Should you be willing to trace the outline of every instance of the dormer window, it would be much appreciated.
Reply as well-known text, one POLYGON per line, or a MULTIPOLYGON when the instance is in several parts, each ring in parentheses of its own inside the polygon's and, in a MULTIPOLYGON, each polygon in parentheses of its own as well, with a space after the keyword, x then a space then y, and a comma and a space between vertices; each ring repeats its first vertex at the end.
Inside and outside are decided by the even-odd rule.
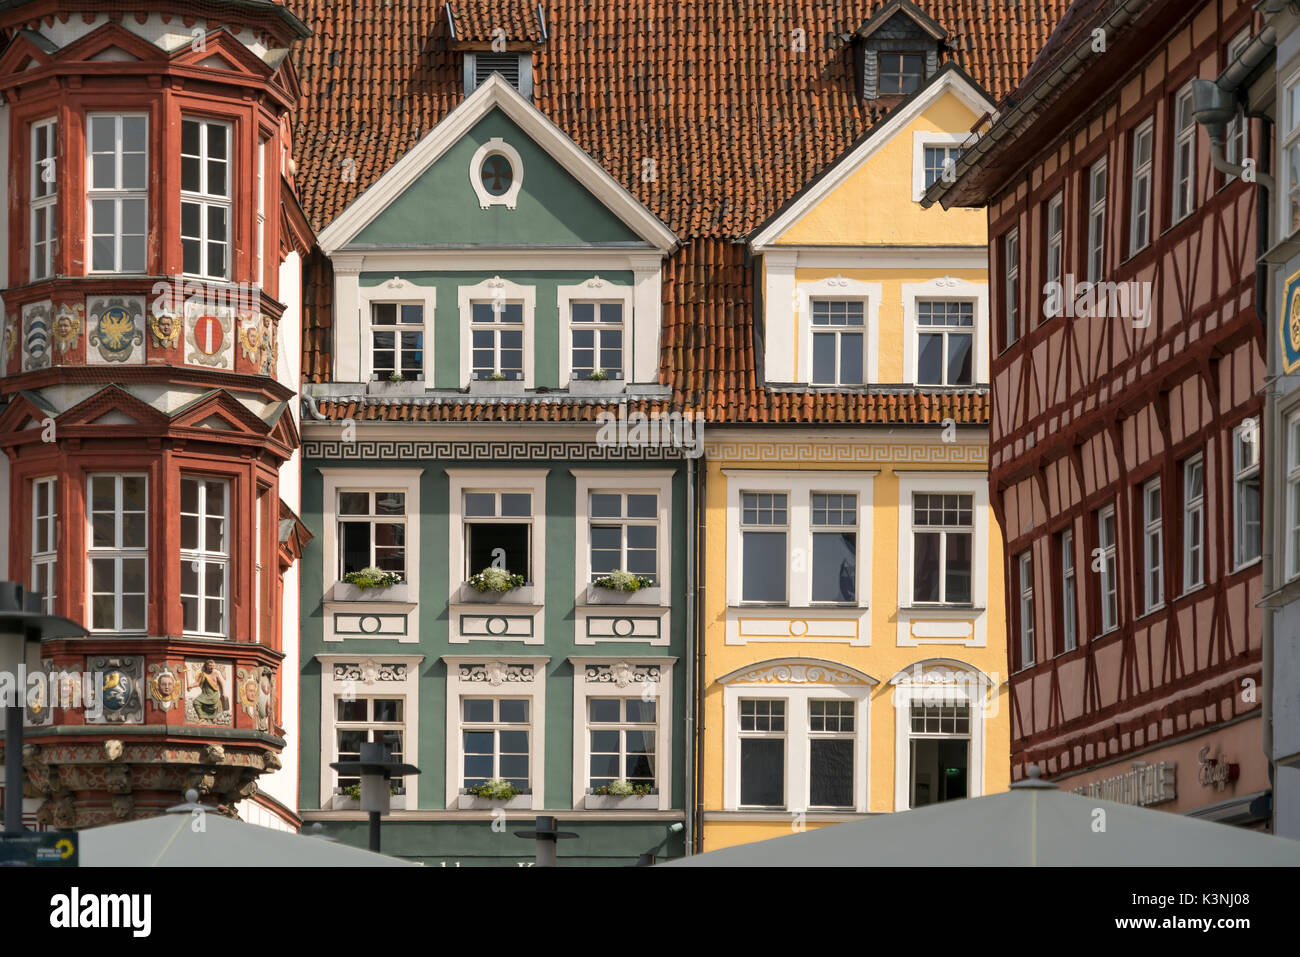
POLYGON ((495 73, 499 73, 504 80, 526 97, 530 97, 532 93, 532 53, 469 51, 465 53, 464 79, 466 96, 472 93, 495 73))
POLYGON ((883 95, 898 94, 905 95, 910 94, 920 87, 926 75, 925 68, 925 56, 920 53, 908 53, 882 52, 878 55, 878 94, 883 95))

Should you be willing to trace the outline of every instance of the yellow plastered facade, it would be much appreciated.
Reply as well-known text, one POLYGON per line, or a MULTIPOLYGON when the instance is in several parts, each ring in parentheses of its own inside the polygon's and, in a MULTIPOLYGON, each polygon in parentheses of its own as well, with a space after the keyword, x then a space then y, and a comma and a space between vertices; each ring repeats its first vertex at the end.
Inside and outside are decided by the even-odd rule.
MULTIPOLYGON (((899 810, 900 774, 910 795, 909 767, 898 768, 898 754, 907 751, 907 727, 901 740, 894 679, 920 666, 925 673, 963 672, 988 678, 982 702, 980 768, 970 767, 972 793, 991 794, 1009 785, 1009 720, 1006 693, 1007 649, 1002 536, 987 499, 988 429, 940 427, 862 427, 715 430, 706 443, 701 549, 704 556, 702 702, 699 724, 702 850, 708 851, 899 810), (865 606, 848 611, 864 619, 868 641, 826 640, 811 636, 741 641, 739 619, 796 620, 819 610, 800 605, 748 608, 739 600, 738 495, 749 483, 748 475, 766 476, 773 489, 788 475, 791 488, 870 487, 870 535, 859 532, 858 563, 870 559, 865 606), (851 682, 862 691, 865 750, 865 793, 851 809, 800 808, 799 782, 807 780, 807 768, 787 768, 784 807, 748 807, 738 800, 738 752, 736 715, 727 712, 754 687, 771 697, 790 687, 789 709, 802 708, 816 695, 818 675, 851 682), (942 483, 941 475, 984 492, 976 518, 987 530, 973 560, 985 568, 970 611, 947 609, 939 617, 981 619, 983 643, 955 641, 907 644, 913 626, 898 623, 917 615, 900 576, 900 562, 911 561, 909 524, 912 492, 942 483)), ((987 383, 987 269, 971 263, 984 261, 987 239, 983 210, 923 210, 913 198, 915 132, 965 133, 977 116, 964 102, 949 93, 937 99, 761 251, 802 247, 793 273, 795 286, 845 278, 879 287, 874 383, 901 384, 915 375, 906 368, 904 299, 909 287, 952 278, 983 289, 984 368, 975 378, 987 383), (876 255, 882 247, 958 246, 949 263, 939 254, 905 265, 876 255), (838 247, 839 261, 822 266, 808 247, 838 247), (842 260, 845 251, 855 253, 851 267, 842 260)), ((798 357, 768 353, 768 381, 797 381, 798 357)), ((764 322, 798 322, 797 305, 768 303, 764 322)), ((802 337, 790 335, 796 351, 802 337)), ((768 282, 766 255, 761 276, 768 282)))

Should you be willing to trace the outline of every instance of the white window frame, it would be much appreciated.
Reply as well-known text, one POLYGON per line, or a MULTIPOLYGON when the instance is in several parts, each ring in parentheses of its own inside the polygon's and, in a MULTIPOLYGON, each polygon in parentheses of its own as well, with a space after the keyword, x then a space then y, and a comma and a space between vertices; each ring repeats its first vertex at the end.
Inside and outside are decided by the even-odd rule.
POLYGON ((1143 550, 1142 554, 1144 613, 1149 613, 1162 607, 1164 603, 1163 524, 1162 510, 1163 502, 1161 482, 1157 476, 1141 487, 1143 526, 1143 550))
POLYGON ((985 701, 996 694, 996 685, 982 671, 949 659, 931 659, 909 665, 891 679, 895 717, 894 812, 911 809, 911 707, 913 703, 963 705, 970 708, 969 738, 970 742, 967 790, 967 799, 984 795, 986 742, 986 717, 995 717, 996 711, 986 711, 985 701))
POLYGON ((231 520, 231 501, 234 491, 231 479, 183 472, 180 478, 182 486, 187 482, 198 482, 198 511, 196 515, 198 543, 196 548, 188 549, 181 546, 180 563, 195 562, 200 564, 197 580, 199 595, 187 597, 182 589, 177 593, 182 597, 196 598, 199 627, 183 634, 211 638, 228 638, 230 631, 232 597, 230 583, 231 547, 233 530, 231 520), (223 490, 223 510, 222 514, 224 549, 220 551, 209 549, 207 539, 207 506, 205 485, 210 481, 219 484, 223 490), (216 628, 206 627, 210 624, 206 619, 206 602, 210 599, 206 592, 206 566, 213 563, 222 566, 221 619, 216 628))
POLYGON ((672 808, 672 773, 674 720, 673 715, 673 667, 677 659, 670 657, 640 657, 623 659, 603 657, 569 657, 573 670, 573 764, 572 787, 573 809, 578 810, 586 807, 590 762, 590 733, 588 698, 644 698, 649 693, 657 702, 655 723, 656 751, 655 787, 657 791, 657 810, 666 811, 672 808), (623 662, 630 664, 632 668, 655 667, 659 672, 658 682, 635 678, 622 686, 597 679, 598 672, 588 675, 587 667, 606 668, 623 662))
MULTIPOLYGON (((927 148, 952 150, 957 148, 958 152, 967 138, 968 134, 958 133, 914 132, 913 137, 912 188, 912 202, 920 202, 926 191, 926 158, 925 153, 927 148)), ((953 159, 954 165, 957 159, 953 159)))
MULTIPOLYGON (((184 257, 184 245, 186 241, 198 241, 200 254, 200 270, 196 272, 185 272, 184 275, 229 282, 233 275, 233 263, 235 242, 233 198, 235 171, 232 124, 227 121, 195 116, 182 116, 182 127, 187 123, 197 123, 199 127, 199 153, 195 157, 199 162, 200 187, 196 190, 180 190, 181 209, 186 205, 198 206, 200 210, 200 235, 186 237, 182 230, 182 265, 184 257), (208 131, 212 126, 224 130, 226 143, 226 158, 222 159, 210 159, 208 154, 209 144, 208 131), (225 163, 226 171, 226 193, 212 193, 209 188, 209 162, 225 163), (226 240, 219 240, 208 237, 210 209, 219 209, 225 212, 226 228, 226 240), (208 273, 209 246, 224 246, 224 273, 208 273)), ((182 154, 182 158, 194 154, 182 154)))
MULTIPOLYGON (((411 526, 419 523, 419 515, 412 521, 409 511, 409 498, 404 497, 404 512, 399 516, 375 512, 376 496, 397 491, 406 495, 406 488, 383 485, 367 485, 363 487, 340 487, 336 490, 333 504, 336 515, 335 529, 337 534, 345 524, 367 525, 370 530, 369 560, 362 568, 379 567, 377 563, 375 525, 400 525, 403 529, 403 569, 401 573, 404 583, 412 580, 408 577, 407 564, 411 526), (367 495, 370 506, 368 514, 342 513, 339 509, 339 495, 352 493, 367 495)), ((345 574, 342 563, 343 559, 342 534, 336 536, 338 544, 338 563, 337 567, 338 581, 343 581, 345 574)))
POLYGON ((579 551, 575 563, 575 592, 580 606, 597 597, 592 584, 589 500, 593 493, 608 492, 654 494, 658 496, 657 535, 657 565, 656 586, 627 595, 624 601, 629 604, 658 604, 671 585, 674 544, 672 540, 672 482, 676 473, 669 469, 643 470, 618 470, 574 469, 569 471, 575 480, 575 539, 579 551))
POLYGON ((981 553, 976 550, 975 526, 977 522, 977 511, 974 493, 969 491, 952 492, 917 489, 905 499, 899 499, 899 513, 905 512, 911 547, 910 554, 915 557, 915 535, 920 534, 940 534, 940 555, 939 562, 940 570, 939 587, 940 593, 937 601, 918 601, 915 597, 914 567, 909 570, 910 587, 907 592, 900 594, 900 598, 912 607, 964 607, 977 605, 974 577, 974 566, 980 563, 981 553), (971 497, 971 524, 967 532, 967 526, 953 525, 916 526, 914 516, 916 495, 927 495, 971 497), (972 550, 971 558, 972 570, 971 593, 969 602, 952 602, 947 594, 946 567, 948 538, 950 534, 970 534, 972 550))
POLYGON ((724 720, 723 793, 724 810, 787 816, 790 812, 837 813, 867 813, 869 806, 871 695, 878 680, 837 662, 810 658, 788 658, 759 662, 717 679, 723 687, 724 720), (784 808, 744 807, 740 804, 741 777, 740 770, 740 699, 780 700, 785 701, 784 808), (854 740, 854 805, 850 808, 810 808, 810 743, 811 739, 810 704, 811 700, 847 700, 855 703, 854 740), (746 673, 757 673, 804 675, 782 679, 785 683, 747 683, 746 673), (845 679, 844 683, 824 684, 826 672, 839 672, 845 679))
MULTIPOLYGON (((466 387, 473 379, 472 350, 473 304, 488 302, 518 303, 522 305, 523 347, 523 379, 521 384, 524 389, 535 388, 535 334, 536 287, 524 286, 495 276, 472 286, 460 286, 457 291, 460 320, 460 383, 466 387)), ((426 312, 426 323, 432 313, 426 312)))
POLYGON ((1149 117, 1133 128, 1129 145, 1129 257, 1133 256, 1150 246, 1152 232, 1154 151, 1154 117, 1149 117), (1147 146, 1147 160, 1138 162, 1140 145, 1145 139, 1147 146), (1143 205, 1138 203, 1139 185, 1144 192, 1145 198, 1143 205))
POLYGON ((1280 220, 1279 238, 1286 238, 1300 230, 1300 69, 1290 75, 1283 84, 1279 122, 1282 153, 1285 163, 1283 188, 1279 188, 1280 220))
POLYGON ((1108 167, 1107 158, 1104 154, 1088 170, 1089 205, 1088 212, 1088 254, 1086 274, 1087 282, 1099 282, 1105 272, 1106 229, 1108 184, 1108 167))
POLYGON ((1003 262, 1003 300, 1004 348, 1008 348, 1020 339, 1020 252, 1019 229, 1017 225, 1006 231, 1000 238, 1003 262))
POLYGON ((428 387, 433 385, 434 355, 433 318, 435 314, 437 295, 436 287, 419 285, 399 276, 375 285, 361 285, 357 286, 358 318, 358 350, 360 381, 364 383, 372 382, 374 375, 372 324, 373 303, 423 303, 423 324, 420 328, 424 334, 422 380, 428 387))
POLYGON ((394 369, 388 371, 389 377, 394 372, 401 372, 404 365, 402 361, 404 350, 401 344, 401 335, 405 332, 419 332, 422 336, 420 349, 421 360, 415 381, 424 381, 424 370, 426 366, 424 350, 429 338, 428 331, 429 323, 425 315, 423 300, 406 300, 370 298, 368 302, 369 322, 363 346, 369 361, 371 372, 371 381, 380 382, 391 381, 388 377, 375 369, 375 351, 374 336, 377 331, 390 331, 394 338, 394 369), (381 323, 376 320, 375 309, 380 306, 395 306, 393 323, 381 323), (402 309, 408 306, 421 308, 421 323, 406 323, 402 321, 402 309))
POLYGON ((922 330, 917 321, 920 301, 970 301, 974 303, 972 370, 974 383, 989 382, 989 288, 987 282, 973 282, 946 276, 919 283, 904 283, 900 285, 903 309, 903 372, 906 382, 916 384, 919 377, 919 336, 922 330))
POLYGON ((54 615, 57 588, 58 542, 57 476, 32 479, 32 486, 30 578, 32 590, 42 593, 44 614, 54 615), (41 588, 42 577, 50 584, 48 591, 41 588), (46 508, 46 515, 41 515, 41 505, 46 508))
MULTIPOLYGON (((739 585, 738 604, 751 607, 776 606, 788 606, 791 602, 791 591, 792 563, 789 559, 792 547, 792 497, 788 489, 740 489, 739 494, 739 548, 737 552, 739 585), (783 598, 778 600, 758 599, 745 599, 744 594, 744 546, 746 533, 751 531, 759 534, 780 533, 785 536, 785 556, 781 564, 786 568, 786 575, 783 598), (785 512, 785 522, 746 524, 744 519, 745 501, 748 495, 761 496, 770 496, 770 508, 764 509, 757 503, 759 510, 771 511, 775 520, 779 502, 784 504, 779 510, 785 512)), ((811 556, 811 537, 809 537, 809 549, 806 555, 811 556)))
POLYGON ((869 303, 856 297, 816 296, 809 299, 810 347, 810 371, 809 384, 816 386, 838 388, 859 388, 869 383, 867 351, 871 348, 868 332, 869 318, 869 303), (815 322, 815 308, 817 303, 842 302, 848 304, 860 304, 862 308, 862 324, 858 326, 850 325, 820 325, 815 322), (842 340, 847 335, 861 335, 863 352, 861 364, 863 382, 841 382, 842 358, 845 352, 842 340), (834 381, 818 381, 815 377, 815 356, 817 340, 823 337, 833 339, 835 344, 834 357, 834 381))
POLYGON ((545 808, 546 739, 545 735, 547 670, 550 656, 521 656, 511 653, 504 657, 487 653, 478 655, 443 655, 447 670, 445 741, 445 800, 447 809, 457 809, 463 782, 464 757, 462 697, 530 698, 530 794, 520 795, 515 799, 524 810, 545 808), (531 666, 531 679, 494 683, 492 672, 504 672, 521 665, 531 666), (481 665, 483 669, 470 669, 471 675, 462 675, 462 666, 481 665), (474 680, 479 675, 485 680, 474 680))
POLYGON ((1186 458, 1182 464, 1183 501, 1184 507, 1183 532, 1183 572, 1182 585, 1184 595, 1205 585, 1204 569, 1205 561, 1206 527, 1204 518, 1205 508, 1205 485, 1204 456, 1199 453, 1186 458), (1192 496, 1191 471, 1193 467, 1199 470, 1201 478, 1201 488, 1199 494, 1192 496))
MULTIPOLYGON (((1044 233, 1046 237, 1045 282, 1061 285, 1064 269, 1064 190, 1058 190, 1047 202, 1044 208, 1044 233)), ((1056 312, 1050 312, 1044 307, 1044 319, 1050 319, 1061 313, 1062 309, 1059 305, 1056 312)))
POLYGON ((1119 627, 1119 611, 1118 588, 1119 577, 1118 558, 1118 542, 1119 528, 1115 505, 1109 504, 1097 510, 1098 544, 1100 551, 1101 566, 1099 572, 1100 622, 1101 628, 1098 636, 1110 633, 1119 627), (1115 538, 1107 545, 1104 535, 1105 524, 1107 517, 1111 520, 1115 538))
POLYGON ((151 498, 151 483, 147 474, 134 472, 114 473, 94 472, 86 476, 85 494, 86 540, 87 545, 86 572, 87 617, 90 631, 97 634, 126 633, 132 634, 147 633, 149 624, 149 577, 151 573, 149 557, 150 536, 149 529, 151 498), (142 546, 122 547, 123 490, 122 483, 125 478, 141 478, 145 484, 145 504, 144 519, 145 541, 142 546), (106 477, 114 479, 115 515, 114 547, 93 547, 93 480, 106 477), (126 560, 140 560, 144 562, 144 597, 145 620, 141 629, 128 629, 122 626, 123 570, 122 562, 126 560), (114 626, 110 628, 94 628, 93 598, 94 592, 93 561, 104 559, 113 560, 115 569, 115 590, 114 626))
POLYGON ((1175 95, 1172 104, 1173 133, 1172 140, 1171 223, 1177 224, 1190 215, 1196 209, 1196 149, 1197 123, 1192 113, 1193 107, 1192 81, 1188 81, 1175 95), (1187 121, 1183 127, 1178 126, 1180 112, 1185 112, 1187 121))
POLYGON ((1019 628, 1020 668, 1025 669, 1033 666, 1036 662, 1034 615, 1035 611, 1032 551, 1028 550, 1019 555, 1017 559, 1019 606, 1019 628))
POLYGON ((122 203, 130 201, 143 201, 145 209, 143 243, 143 262, 140 272, 145 273, 149 268, 148 238, 149 224, 149 114, 132 112, 121 113, 99 112, 86 114, 86 268, 88 274, 112 274, 124 272, 122 255, 123 227, 122 203), (145 187, 128 189, 121 186, 123 146, 122 123, 127 117, 144 119, 145 125, 145 187), (111 188, 96 188, 93 183, 93 147, 92 128, 94 119, 109 117, 115 119, 115 185, 111 188), (114 205, 114 263, 111 269, 94 269, 94 220, 93 209, 95 201, 112 201, 114 205))
POLYGON ((1077 585, 1078 580, 1075 568, 1074 543, 1074 535, 1073 528, 1067 528, 1060 533, 1062 602, 1062 654, 1075 650, 1078 644, 1077 585))
POLYGON ((1233 488, 1234 571, 1245 568, 1261 560, 1263 523, 1262 506, 1262 486, 1260 482, 1260 451, 1261 437, 1257 419, 1249 418, 1233 429, 1232 438, 1233 488), (1261 511, 1259 534, 1254 544, 1254 555, 1247 555, 1249 544, 1244 536, 1242 487, 1252 479, 1256 480, 1261 511), (1243 457, 1241 444, 1249 446, 1252 451, 1243 457), (1254 437, 1252 441, 1247 441, 1242 438, 1244 434, 1250 434, 1254 437))
POLYGON ((620 380, 625 383, 633 381, 635 336, 634 331, 635 314, 634 310, 635 286, 618 284, 594 275, 578 284, 557 287, 557 304, 561 332, 559 364, 559 388, 568 388, 573 378, 572 349, 572 304, 579 302, 617 302, 622 304, 623 364, 620 380))
POLYGON ((31 124, 31 171, 29 201, 30 252, 29 261, 29 281, 34 282, 51 278, 54 273, 55 250, 58 236, 57 210, 58 206, 58 187, 57 172, 58 154, 57 117, 51 117, 31 124), (37 223, 38 215, 44 212, 45 230, 38 231, 37 223), (41 146, 49 150, 45 160, 36 160, 41 146))
MULTIPOLYGON (((797 382, 812 384, 812 358, 813 344, 812 303, 813 299, 844 300, 862 300, 864 304, 864 385, 879 382, 878 356, 879 346, 879 311, 882 298, 882 284, 865 282, 840 275, 827 279, 795 283, 798 334, 795 344, 797 382)), ((851 384, 843 388, 856 388, 851 384)))
POLYGON ((322 556, 322 591, 328 594, 341 579, 341 544, 338 539, 338 492, 343 491, 366 491, 387 490, 400 491, 405 494, 407 520, 406 533, 406 582, 419 582, 420 521, 410 521, 409 516, 420 516, 420 480, 424 469, 392 469, 372 468, 358 469, 320 468, 323 479, 321 536, 322 556))
MULTIPOLYGON (((449 479, 448 517, 449 521, 449 593, 454 604, 464 588, 467 556, 465 537, 464 495, 468 491, 527 492, 531 494, 530 575, 532 585, 519 590, 521 598, 535 593, 540 595, 546 581, 546 479, 550 469, 454 469, 445 469, 449 479)), ((542 643, 539 634, 534 643, 542 643)))
MULTIPOLYGON (((314 657, 320 664, 320 759, 318 805, 322 810, 331 808, 337 772, 328 766, 338 760, 335 702, 340 696, 402 698, 403 706, 406 759, 408 763, 418 763, 419 747, 419 674, 424 655, 395 654, 386 652, 376 659, 355 652, 350 654, 318 654, 314 657), (336 671, 350 666, 361 672, 360 681, 343 677, 336 671), (402 672, 390 671, 391 678, 379 676, 394 665, 401 666, 402 672)), ((419 774, 404 778, 405 800, 393 797, 395 809, 404 803, 406 810, 419 807, 419 774)))

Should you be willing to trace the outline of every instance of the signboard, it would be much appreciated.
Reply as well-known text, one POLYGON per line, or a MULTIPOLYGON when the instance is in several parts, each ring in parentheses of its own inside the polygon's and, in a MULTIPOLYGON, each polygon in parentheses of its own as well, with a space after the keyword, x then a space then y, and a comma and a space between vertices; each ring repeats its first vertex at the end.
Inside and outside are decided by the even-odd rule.
POLYGON ((77 867, 79 862, 79 834, 71 831, 47 831, 0 835, 0 867, 56 866, 63 867, 77 867))
POLYGON ((1137 806, 1151 806, 1176 799, 1175 772, 1176 762, 1160 762, 1155 764, 1135 766, 1133 770, 1118 776, 1094 781, 1073 790, 1075 794, 1137 806))
POLYGON ((1300 367, 1300 271, 1285 280, 1283 291, 1283 307, 1279 312, 1280 353, 1281 371, 1288 374, 1300 367))

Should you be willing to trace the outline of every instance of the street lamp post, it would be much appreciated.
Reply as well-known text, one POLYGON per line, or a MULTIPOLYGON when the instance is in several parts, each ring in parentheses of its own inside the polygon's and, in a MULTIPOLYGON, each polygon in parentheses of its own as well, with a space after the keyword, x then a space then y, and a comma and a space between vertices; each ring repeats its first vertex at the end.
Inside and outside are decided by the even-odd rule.
POLYGON ((18 582, 0 582, 0 674, 7 676, 13 698, 5 701, 4 716, 5 738, 5 803, 4 832, 7 836, 22 834, 23 773, 22 766, 24 701, 26 690, 23 672, 28 668, 40 670, 39 648, 42 638, 86 636, 86 630, 70 619, 44 614, 42 595, 29 592, 18 582))
POLYGON ((334 762, 329 765, 341 774, 358 775, 361 781, 361 810, 369 815, 369 850, 380 853, 380 818, 389 813, 391 801, 390 778, 421 773, 418 767, 391 760, 389 749, 380 742, 366 742, 361 744, 360 760, 334 762))
POLYGON ((570 839, 579 837, 578 833, 558 831, 555 816, 544 815, 536 817, 535 830, 515 832, 516 837, 535 840, 536 867, 557 867, 557 845, 559 839, 570 839))

